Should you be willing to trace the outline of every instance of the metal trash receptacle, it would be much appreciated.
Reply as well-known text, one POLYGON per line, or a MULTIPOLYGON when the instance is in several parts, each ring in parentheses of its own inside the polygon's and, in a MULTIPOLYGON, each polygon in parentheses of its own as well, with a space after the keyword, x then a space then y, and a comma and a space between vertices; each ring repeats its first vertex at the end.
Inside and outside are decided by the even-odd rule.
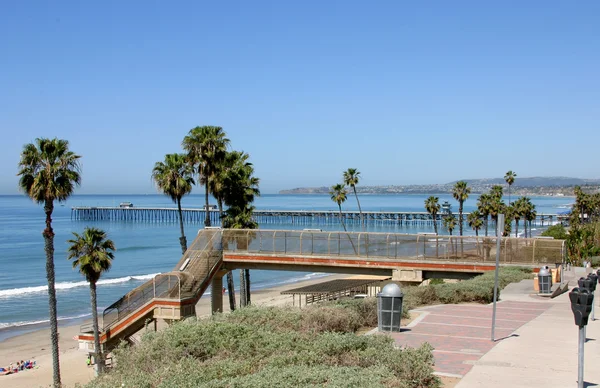
POLYGON ((401 325, 402 305, 404 296, 400 288, 397 284, 391 283, 383 287, 380 293, 377 294, 378 302, 378 330, 380 331, 399 332, 401 325))
POLYGON ((552 281, 552 276, 550 271, 547 266, 542 266, 544 267, 541 267, 538 273, 538 277, 539 293, 542 294, 547 294, 551 293, 552 281))

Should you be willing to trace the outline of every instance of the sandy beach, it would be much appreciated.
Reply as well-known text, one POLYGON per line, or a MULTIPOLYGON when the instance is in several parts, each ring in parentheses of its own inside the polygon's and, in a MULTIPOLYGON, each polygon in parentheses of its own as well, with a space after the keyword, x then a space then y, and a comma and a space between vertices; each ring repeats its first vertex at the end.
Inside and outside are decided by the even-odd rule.
MULTIPOLYGON (((10 364, 22 360, 32 360, 37 362, 38 368, 0 377, 0 387, 22 388, 43 387, 51 387, 52 379, 52 357, 50 351, 50 345, 49 328, 18 336, 12 337, 0 342, 0 366, 5 367, 10 364)), ((93 368, 86 366, 87 353, 78 350, 78 343, 72 338, 79 333, 79 325, 59 327, 59 341, 61 372, 61 378, 65 387, 72 387, 78 383, 84 384, 90 381, 94 376, 93 368)), ((322 282, 328 280, 351 277, 352 275, 337 274, 321 278, 284 285, 268 289, 252 291, 252 304, 257 305, 267 305, 278 306, 292 304, 292 297, 288 295, 281 295, 280 292, 294 288, 322 282)), ((196 307, 197 315, 201 317, 210 315, 210 297, 202 297, 196 307)), ((228 299, 224 295, 224 308, 228 312, 228 299)), ((239 297, 235 300, 239 301, 239 297)))

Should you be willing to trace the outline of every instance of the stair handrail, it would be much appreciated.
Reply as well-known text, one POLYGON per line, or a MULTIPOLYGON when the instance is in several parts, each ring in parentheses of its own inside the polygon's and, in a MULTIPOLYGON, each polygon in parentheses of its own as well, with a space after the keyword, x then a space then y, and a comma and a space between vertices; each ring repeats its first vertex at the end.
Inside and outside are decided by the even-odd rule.
MULTIPOLYGON (((157 275, 128 293, 105 309, 103 313, 103 331, 105 331, 130 314, 147 303, 156 298, 171 299, 176 299, 168 296, 169 292, 175 288, 180 289, 181 283, 178 275, 171 273, 157 275)), ((177 296, 180 298, 180 290, 177 296)))
MULTIPOLYGON (((181 278, 175 269, 174 271, 168 273, 156 275, 150 280, 131 291, 117 301, 106 308, 103 313, 103 331, 108 330, 121 320, 135 311, 155 298, 166 299, 176 299, 181 300, 181 278), (174 287, 177 287, 177 297, 169 296, 174 287)), ((200 284, 198 291, 202 290, 207 280, 210 280, 210 275, 214 268, 222 262, 222 234, 220 230, 207 230, 205 229, 200 231, 199 236, 208 237, 208 239, 204 244, 201 239, 197 238, 190 248, 182 257, 180 261, 193 255, 194 251, 200 252, 200 256, 206 255, 207 267, 207 276, 200 284), (211 253, 216 251, 221 253, 215 262, 211 264, 211 253), (196 243, 201 246, 195 247, 196 243)))

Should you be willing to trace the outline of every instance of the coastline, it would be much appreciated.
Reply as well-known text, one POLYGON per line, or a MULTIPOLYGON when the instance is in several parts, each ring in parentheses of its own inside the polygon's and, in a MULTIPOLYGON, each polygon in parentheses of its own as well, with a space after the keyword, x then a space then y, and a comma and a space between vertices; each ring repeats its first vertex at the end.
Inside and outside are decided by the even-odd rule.
MULTIPOLYGON (((8 386, 16 388, 43 387, 51 385, 52 381, 52 359, 50 348, 49 327, 36 327, 26 333, 13 336, 4 340, 0 341, 0 366, 5 367, 9 364, 22 360, 29 360, 36 361, 39 368, 0 377, 0 386, 8 386)), ((85 384, 94 378, 94 369, 86 365, 87 352, 78 351, 78 343, 72 338, 79 334, 80 323, 91 321, 87 319, 77 324, 70 324, 59 325, 59 345, 62 383, 66 387, 72 387, 76 384, 85 384)), ((331 274, 322 277, 294 282, 252 291, 252 304, 257 305, 280 306, 292 304, 292 297, 288 295, 280 295, 281 291, 336 279, 345 278, 356 275, 348 274, 331 274)), ((199 318, 210 317, 210 297, 201 298, 196 307, 196 313, 199 318)), ((224 310, 228 312, 228 298, 224 295, 224 310)), ((236 295, 236 301, 239 301, 239 295, 236 295)))

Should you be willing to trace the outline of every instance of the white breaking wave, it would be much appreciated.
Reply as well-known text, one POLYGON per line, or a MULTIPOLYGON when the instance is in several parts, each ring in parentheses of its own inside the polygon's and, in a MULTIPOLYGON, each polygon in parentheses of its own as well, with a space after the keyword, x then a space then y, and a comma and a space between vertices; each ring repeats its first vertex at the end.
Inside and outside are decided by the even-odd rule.
MULTIPOLYGON (((10 322, 11 323, 5 322, 0 322, 0 330, 12 327, 19 327, 23 326, 41 324, 47 323, 50 321, 47 319, 45 320, 30 321, 10 322)), ((83 318, 91 316, 91 312, 87 314, 81 314, 76 316, 68 317, 58 317, 57 320, 59 321, 66 320, 83 318)))
MULTIPOLYGON (((0 290, 0 298, 8 298, 21 295, 35 293, 42 293, 47 292, 48 286, 44 285, 45 286, 39 286, 27 287, 3 290, 0 290)), ((106 285, 123 283, 135 280, 149 280, 160 273, 152 274, 134 276, 129 276, 111 279, 102 279, 97 282, 97 285, 106 285)), ((55 284, 55 290, 65 290, 80 287, 89 287, 89 283, 86 281, 81 281, 77 282, 60 282, 55 284)))

